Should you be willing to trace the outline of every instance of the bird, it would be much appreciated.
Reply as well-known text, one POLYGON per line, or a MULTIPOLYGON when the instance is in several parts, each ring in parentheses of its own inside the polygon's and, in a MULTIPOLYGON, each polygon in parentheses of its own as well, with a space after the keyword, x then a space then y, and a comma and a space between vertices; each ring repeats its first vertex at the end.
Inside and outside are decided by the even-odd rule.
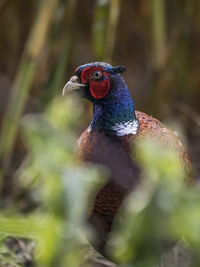
POLYGON ((109 234, 112 229, 114 219, 124 199, 130 191, 134 189, 140 181, 140 176, 141 168, 131 152, 134 143, 145 138, 155 141, 169 147, 176 152, 186 172, 187 179, 190 183, 191 164, 188 156, 176 134, 158 120, 140 111, 135 110, 134 102, 130 93, 129 88, 121 74, 126 71, 124 66, 112 66, 104 62, 92 62, 77 67, 74 74, 64 87, 62 94, 65 95, 75 90, 82 97, 90 101, 93 105, 93 114, 91 122, 88 128, 82 133, 77 142, 76 151, 78 159, 83 162, 99 163, 105 165, 109 170, 109 178, 105 185, 97 193, 89 219, 90 224, 92 225, 96 232, 97 237, 93 245, 100 252, 104 251, 106 242, 109 234))

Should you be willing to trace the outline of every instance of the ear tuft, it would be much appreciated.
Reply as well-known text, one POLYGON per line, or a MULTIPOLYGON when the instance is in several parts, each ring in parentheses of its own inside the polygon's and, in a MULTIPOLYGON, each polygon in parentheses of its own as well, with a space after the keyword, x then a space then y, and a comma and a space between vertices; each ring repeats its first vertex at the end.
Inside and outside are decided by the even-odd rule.
POLYGON ((109 72, 112 74, 121 73, 125 72, 126 68, 125 67, 121 65, 121 66, 112 67, 109 72))
POLYGON ((122 66, 117 66, 115 67, 117 72, 120 73, 121 73, 125 72, 126 68, 125 67, 121 65, 122 66))

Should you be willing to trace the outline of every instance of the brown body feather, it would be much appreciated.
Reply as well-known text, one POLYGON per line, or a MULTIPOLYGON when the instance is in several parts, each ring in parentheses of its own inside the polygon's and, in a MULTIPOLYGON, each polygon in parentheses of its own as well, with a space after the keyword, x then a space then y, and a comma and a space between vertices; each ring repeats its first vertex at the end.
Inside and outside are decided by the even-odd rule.
POLYGON ((126 135, 121 137, 117 136, 109 135, 105 132, 95 131, 91 133, 89 128, 85 130, 83 134, 80 137, 77 144, 77 154, 80 161, 92 162, 104 164, 109 168, 110 172, 109 182, 100 190, 96 197, 92 213, 90 217, 90 220, 93 226, 97 229, 98 237, 97 239, 99 242, 95 244, 97 249, 101 250, 104 246, 107 234, 111 228, 113 219, 125 195, 138 183, 140 170, 135 160, 131 156, 131 149, 132 145, 137 139, 148 138, 153 139, 160 143, 169 147, 177 153, 186 171, 189 180, 189 173, 191 168, 189 159, 180 141, 174 133, 165 127, 161 122, 146 114, 138 111, 136 111, 136 117, 139 123, 139 127, 136 135, 126 135))
POLYGON ((137 139, 147 138, 154 139, 158 142, 164 146, 166 146, 177 154, 181 162, 186 174, 187 183, 192 183, 191 166, 191 164, 188 156, 181 142, 175 133, 170 130, 163 124, 158 120, 142 112, 138 111, 136 111, 136 118, 138 119, 139 125, 138 131, 137 134, 137 139))

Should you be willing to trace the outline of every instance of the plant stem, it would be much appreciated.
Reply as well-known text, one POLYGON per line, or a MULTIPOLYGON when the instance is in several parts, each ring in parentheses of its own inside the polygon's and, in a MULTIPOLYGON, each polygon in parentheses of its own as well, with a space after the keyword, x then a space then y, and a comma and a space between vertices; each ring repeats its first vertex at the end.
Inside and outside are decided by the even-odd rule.
POLYGON ((0 158, 3 165, 3 169, 7 168, 9 165, 20 122, 20 118, 24 108, 31 86, 36 68, 37 62, 46 41, 47 34, 52 21, 54 12, 58 2, 58 0, 43 0, 38 10, 38 15, 29 37, 19 66, 15 78, 11 96, 8 105, 5 116, 3 121, 0 144, 0 158))
POLYGON ((166 57, 166 34, 165 15, 165 9, 164 0, 153 0, 151 1, 152 5, 152 25, 153 45, 153 59, 156 70, 162 68, 165 63, 166 57))
POLYGON ((107 31, 105 47, 105 61, 111 63, 112 59, 113 52, 115 43, 117 29, 117 25, 120 12, 120 0, 111 0, 110 3, 109 14, 107 31))

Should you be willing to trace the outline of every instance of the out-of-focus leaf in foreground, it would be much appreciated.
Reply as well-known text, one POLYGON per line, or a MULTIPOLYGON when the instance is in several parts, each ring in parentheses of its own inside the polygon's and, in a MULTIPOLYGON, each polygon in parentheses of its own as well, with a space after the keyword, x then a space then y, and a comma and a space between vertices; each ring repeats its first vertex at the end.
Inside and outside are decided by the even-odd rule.
POLYGON ((179 242, 180 246, 184 246, 192 249, 193 259, 189 266, 199 266, 200 258, 198 254, 200 247, 200 189, 198 186, 194 188, 188 188, 184 180, 184 172, 180 162, 177 157, 176 154, 166 148, 164 149, 152 142, 145 141, 137 143, 137 154, 141 164, 145 170, 142 173, 142 181, 135 191, 129 195, 122 208, 115 223, 115 229, 112 233, 108 248, 112 253, 115 260, 124 266, 132 266, 141 267, 154 266, 159 263, 164 253, 170 250, 179 242))
POLYGON ((30 190, 32 197, 39 205, 36 211, 26 216, 10 213, 2 214, 0 220, 0 232, 4 236, 16 236, 29 238, 33 238, 36 242, 35 257, 37 262, 43 266, 63 266, 72 266, 76 267, 84 265, 85 248, 89 247, 83 232, 87 232, 87 220, 96 191, 104 180, 100 175, 96 167, 90 166, 77 166, 74 156, 74 150, 75 142, 77 138, 75 134, 77 122, 81 118, 82 110, 82 106, 77 98, 57 99, 47 108, 47 110, 44 114, 28 115, 23 119, 24 133, 24 138, 29 152, 26 160, 18 173, 22 188, 30 190))

